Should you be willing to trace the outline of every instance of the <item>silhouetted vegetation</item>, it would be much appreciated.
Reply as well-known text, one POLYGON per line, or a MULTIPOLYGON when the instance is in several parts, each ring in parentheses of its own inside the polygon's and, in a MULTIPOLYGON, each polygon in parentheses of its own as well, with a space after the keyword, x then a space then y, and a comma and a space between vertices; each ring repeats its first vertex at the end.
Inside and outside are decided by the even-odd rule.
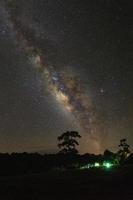
MULTIPOLYGON (((120 148, 123 150, 123 154, 118 153, 114 153, 108 150, 104 151, 103 155, 96 155, 87 153, 83 155, 77 154, 77 151, 71 151, 71 146, 68 145, 68 149, 60 153, 54 154, 47 154, 43 155, 36 153, 25 153, 0 154, 0 199, 4 200, 31 199, 41 200, 42 199, 67 199, 73 199, 79 200, 90 197, 90 199, 97 199, 101 196, 103 200, 107 198, 111 200, 114 199, 132 199, 133 195, 132 188, 130 184, 133 178, 133 153, 128 156, 121 157, 124 153, 130 146, 126 144, 126 140, 121 140, 120 148), (90 166, 96 166, 91 168, 90 166), (104 168, 100 166, 105 166, 104 168)), ((71 141, 71 137, 66 136, 66 133, 59 137, 59 141, 65 142, 64 137, 68 137, 67 142, 71 141)), ((69 132, 69 136, 75 134, 76 137, 78 133, 69 132)), ((64 144, 60 146, 64 148, 64 144)), ((74 144, 78 144, 75 141, 74 144)), ((73 144, 72 147, 76 147, 73 144)))
POLYGON ((79 132, 70 131, 72 132, 67 132, 58 137, 58 140, 62 142, 58 145, 61 149, 60 153, 54 154, 48 154, 42 155, 38 153, 17 153, 7 154, 9 153, 4 154, 0 153, 0 175, 10 175, 25 174, 38 173, 42 173, 46 171, 55 170, 77 169, 79 169, 85 166, 90 165, 94 165, 96 162, 102 165, 103 162, 109 162, 115 166, 118 166, 118 164, 124 165, 128 164, 133 164, 133 154, 129 154, 129 146, 126 142, 126 139, 122 139, 119 146, 121 149, 117 152, 119 153, 114 153, 106 149, 103 155, 96 155, 87 153, 83 155, 77 154, 78 152, 75 147, 78 143, 75 138, 80 138, 81 136, 77 133, 79 132))
POLYGON ((120 156, 120 161, 121 163, 125 161, 128 157, 130 154, 130 149, 129 151, 130 145, 128 145, 126 141, 128 140, 125 139, 121 139, 120 142, 119 146, 120 150, 118 152, 119 158, 120 156))
POLYGON ((101 161, 103 159, 101 155, 95 155, 87 154, 83 155, 73 154, 49 154, 41 155, 37 153, 14 153, 10 154, 0 154, 0 175, 11 175, 24 174, 37 173, 41 173, 46 171, 55 170, 74 169, 78 169, 79 167, 89 163, 93 163, 97 161, 97 160, 101 161))
POLYGON ((74 131, 68 131, 62 134, 62 135, 58 137, 58 141, 62 143, 57 144, 59 145, 58 146, 61 150, 60 149, 60 153, 67 154, 77 154, 78 152, 77 148, 76 150, 76 145, 80 145, 79 144, 76 139, 78 138, 82 138, 81 137, 78 132, 74 131))

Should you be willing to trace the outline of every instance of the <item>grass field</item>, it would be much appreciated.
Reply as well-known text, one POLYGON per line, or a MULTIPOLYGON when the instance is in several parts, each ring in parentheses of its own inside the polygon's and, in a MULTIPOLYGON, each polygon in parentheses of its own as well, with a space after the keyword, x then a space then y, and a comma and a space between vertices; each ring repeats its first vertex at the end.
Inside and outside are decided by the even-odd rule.
POLYGON ((36 174, 16 176, 6 176, 0 177, 0 200, 57 200, 96 200, 100 199, 105 200, 113 200, 117 199, 128 200, 133 200, 133 166, 125 166, 127 167, 122 167, 118 169, 102 170, 98 169, 86 170, 79 170, 57 171, 52 171, 46 172, 42 174, 36 174))

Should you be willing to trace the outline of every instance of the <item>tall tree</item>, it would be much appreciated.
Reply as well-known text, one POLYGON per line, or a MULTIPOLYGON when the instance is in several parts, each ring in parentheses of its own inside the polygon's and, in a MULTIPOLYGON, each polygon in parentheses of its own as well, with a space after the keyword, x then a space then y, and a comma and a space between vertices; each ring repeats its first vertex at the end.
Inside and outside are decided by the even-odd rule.
POLYGON ((130 145, 128 145, 126 141, 128 140, 124 139, 121 139, 120 142, 119 146, 120 150, 118 152, 119 157, 120 155, 120 160, 123 161, 130 155, 130 149, 129 151, 130 145))
POLYGON ((59 144, 58 145, 58 146, 60 150, 61 148, 60 153, 64 153, 67 154, 65 153, 77 154, 78 152, 78 150, 76 148, 77 144, 78 146, 79 144, 76 139, 78 138, 82 138, 81 137, 78 132, 74 131, 68 131, 62 134, 62 135, 58 137, 59 144))

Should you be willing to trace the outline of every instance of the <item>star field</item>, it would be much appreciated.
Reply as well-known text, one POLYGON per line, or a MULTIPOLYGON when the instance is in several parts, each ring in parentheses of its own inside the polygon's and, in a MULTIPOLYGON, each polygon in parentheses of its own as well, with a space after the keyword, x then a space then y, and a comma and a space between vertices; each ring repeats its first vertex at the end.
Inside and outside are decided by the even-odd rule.
POLYGON ((1 47, 0 52, 0 136, 1 142, 0 151, 38 151, 51 152, 56 151, 56 139, 63 131, 70 130, 78 130, 82 136, 80 147, 80 152, 90 152, 99 153, 108 148, 115 151, 120 139, 124 137, 132 141, 133 121, 133 108, 132 100, 133 96, 132 87, 133 71, 132 66, 133 35, 132 37, 133 26, 132 1, 121 2, 120 0, 115 1, 111 0, 93 1, 63 1, 59 0, 55 1, 51 0, 42 1, 32 0, 25 1, 7 0, 3 0, 0 5, 0 43, 1 47))

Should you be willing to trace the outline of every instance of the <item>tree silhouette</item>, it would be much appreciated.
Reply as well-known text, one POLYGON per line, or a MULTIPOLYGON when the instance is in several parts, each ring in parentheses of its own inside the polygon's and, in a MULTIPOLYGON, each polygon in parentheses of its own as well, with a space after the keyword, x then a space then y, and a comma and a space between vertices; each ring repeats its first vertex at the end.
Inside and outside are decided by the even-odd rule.
POLYGON ((110 151, 111 150, 106 149, 104 152, 104 155, 103 156, 105 161, 108 161, 114 164, 119 164, 119 159, 117 154, 110 151))
POLYGON ((124 138, 125 139, 121 139, 120 142, 119 146, 120 150, 118 152, 119 157, 120 155, 120 160, 123 161, 130 155, 130 149, 129 151, 130 145, 129 145, 125 142, 128 141, 124 138))
POLYGON ((60 142, 58 145, 58 146, 61 150, 60 149, 60 153, 63 153, 68 154, 66 153, 77 154, 78 152, 78 150, 76 148, 77 144, 78 146, 79 144, 76 139, 78 138, 82 138, 81 137, 78 132, 74 131, 68 131, 62 134, 62 135, 58 137, 58 141, 60 142))

